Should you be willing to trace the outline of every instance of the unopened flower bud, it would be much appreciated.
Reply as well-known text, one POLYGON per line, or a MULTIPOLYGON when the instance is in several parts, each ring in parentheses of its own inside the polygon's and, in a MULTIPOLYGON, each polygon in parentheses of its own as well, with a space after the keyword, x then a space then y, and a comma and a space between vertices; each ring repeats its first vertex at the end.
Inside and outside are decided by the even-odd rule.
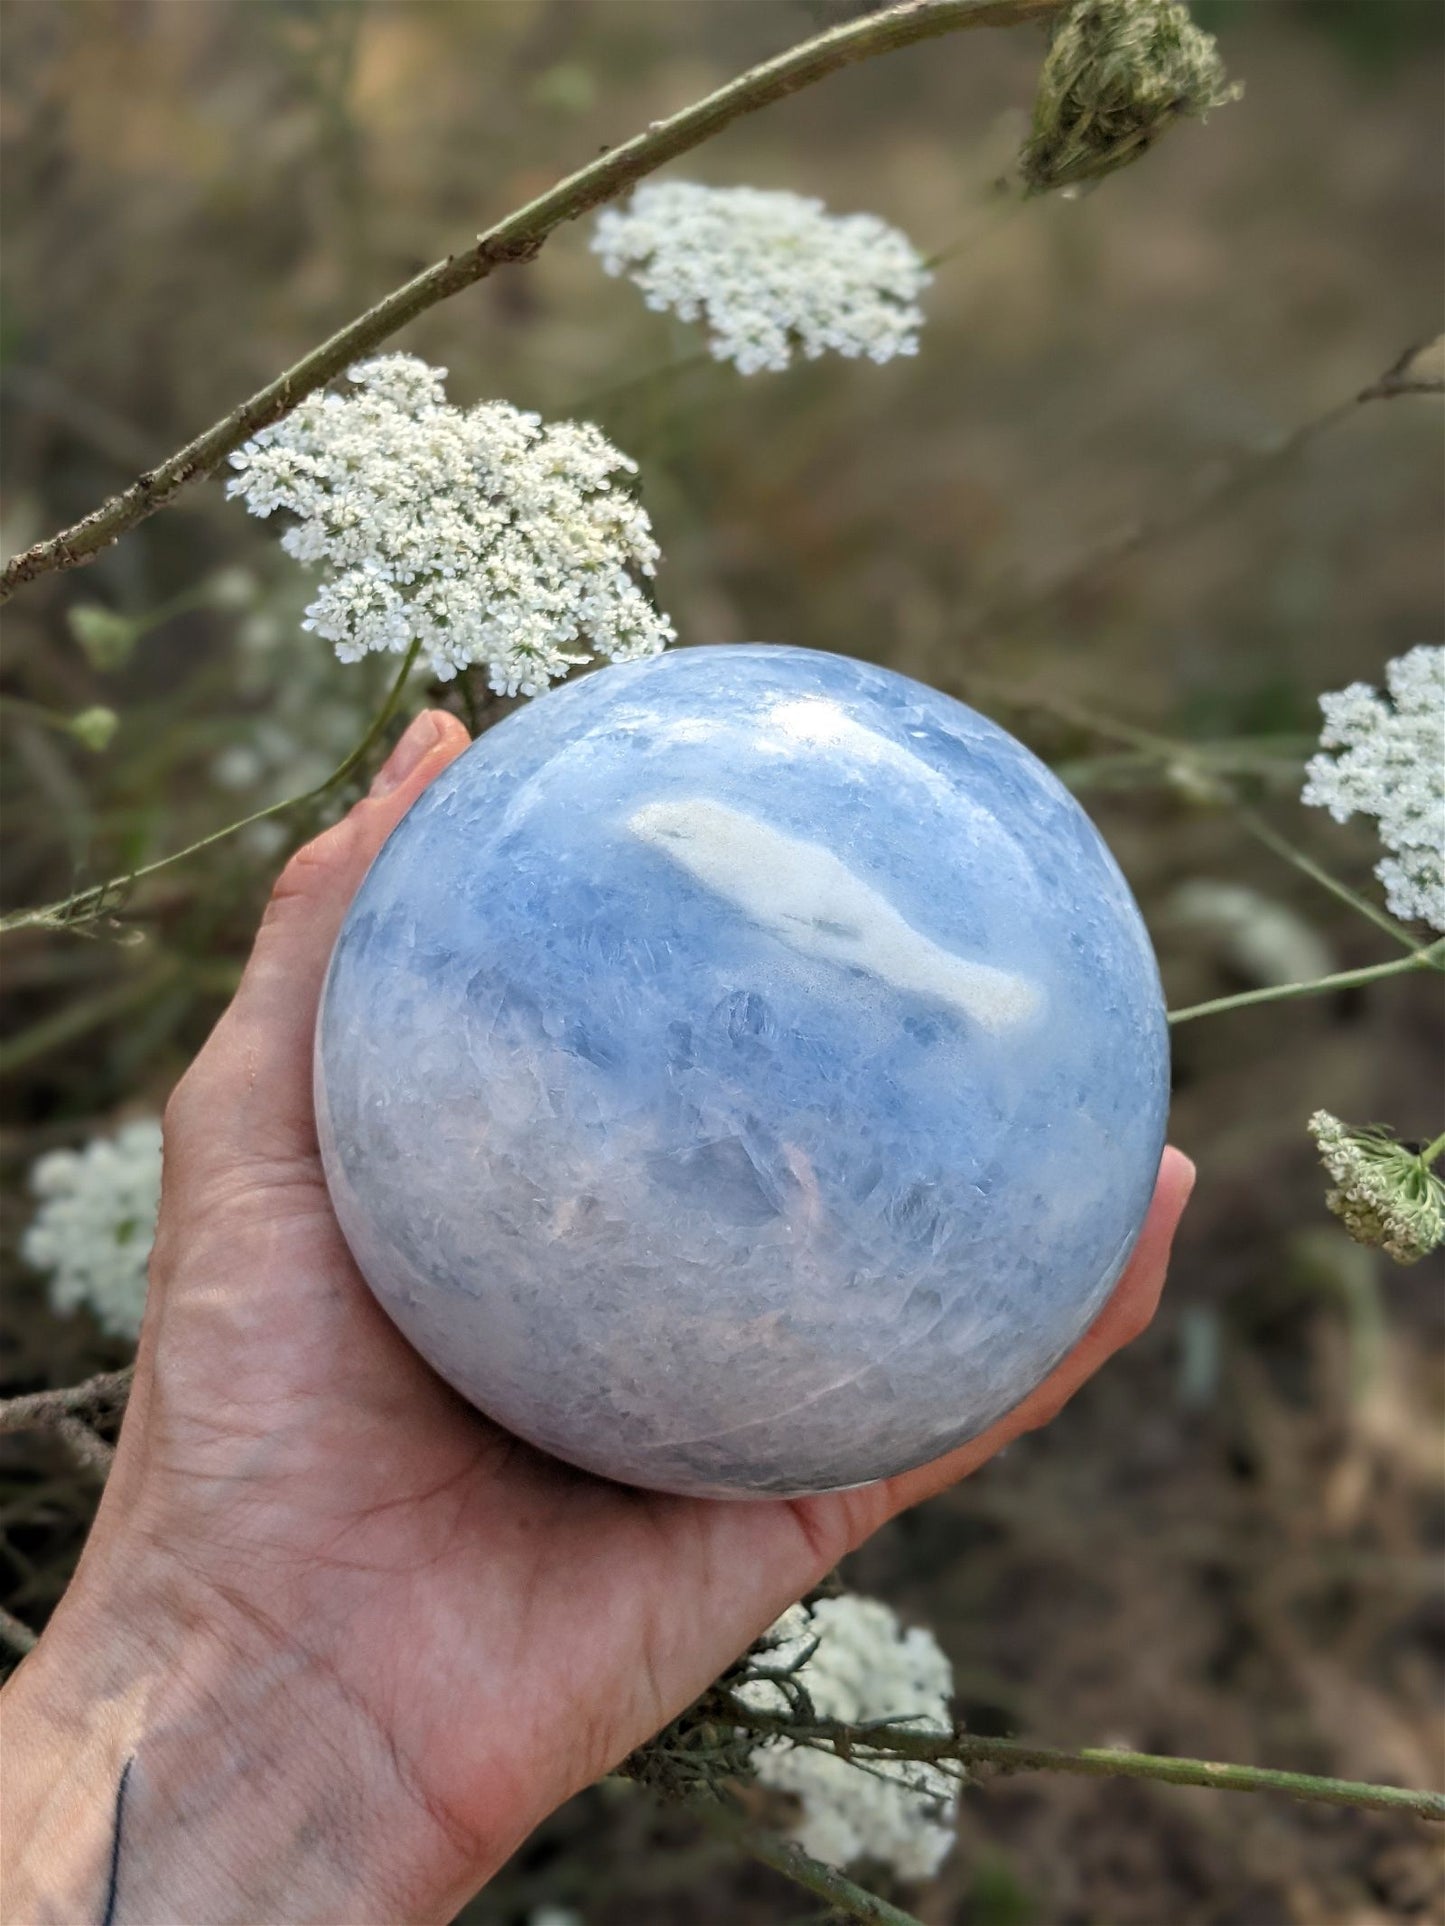
POLYGON ((86 709, 69 720, 69 732, 93 752, 101 753, 108 747, 118 726, 119 719, 115 711, 107 707, 97 705, 86 709))
POLYGON ((1029 192, 1040 193, 1100 178, 1142 157, 1180 117, 1201 118, 1238 97, 1242 89, 1229 83, 1214 38, 1196 26, 1180 0, 1078 0, 1058 20, 1040 78, 1030 137, 1021 154, 1020 167, 1029 192))
POLYGON ((1434 1251, 1445 1239, 1445 1184, 1431 1169, 1425 1157, 1380 1126, 1350 1127, 1326 1111, 1317 1111, 1308 1124, 1323 1164, 1336 1186, 1327 1196, 1326 1203, 1356 1242, 1381 1249, 1402 1265, 1412 1264, 1434 1251))
POLYGON ((70 608, 67 618, 71 633, 84 651, 92 666, 103 673, 124 666, 131 653, 140 632, 139 624, 98 604, 83 604, 70 608))

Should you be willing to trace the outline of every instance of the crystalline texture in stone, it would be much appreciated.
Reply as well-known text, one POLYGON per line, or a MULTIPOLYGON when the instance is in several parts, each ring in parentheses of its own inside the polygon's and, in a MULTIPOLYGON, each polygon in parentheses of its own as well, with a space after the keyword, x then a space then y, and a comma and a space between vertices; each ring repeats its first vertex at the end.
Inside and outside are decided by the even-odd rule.
POLYGON ((950 699, 890 672, 808 650, 740 645, 687 650, 599 672, 544 696, 494 729, 434 783, 393 834, 360 889, 335 948, 318 1030, 317 1105, 331 1195, 359 1265, 393 1320, 443 1377, 503 1426, 573 1464, 648 1487, 707 1495, 793 1494, 865 1482, 931 1459, 984 1428, 1038 1384, 1097 1314, 1139 1233, 1160 1156, 1167 1101, 1167 1035, 1153 954, 1131 895, 1093 826, 1049 772, 1007 733, 950 699))

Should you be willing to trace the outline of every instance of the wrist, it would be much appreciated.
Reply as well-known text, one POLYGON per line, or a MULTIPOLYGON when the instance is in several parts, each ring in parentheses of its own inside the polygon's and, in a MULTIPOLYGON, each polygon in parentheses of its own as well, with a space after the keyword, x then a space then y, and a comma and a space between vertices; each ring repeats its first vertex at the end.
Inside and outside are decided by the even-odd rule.
POLYGON ((171 1578, 130 1569, 122 1606, 109 1588, 104 1612, 93 1608, 82 1578, 5 1691, 6 1915, 20 1926, 41 1920, 108 1920, 114 1926, 149 1926, 162 1917, 207 1926, 212 1922, 331 1922, 367 1926, 445 1920, 491 1872, 424 1807, 368 1716, 323 1664, 208 1592, 185 1598, 171 1578))

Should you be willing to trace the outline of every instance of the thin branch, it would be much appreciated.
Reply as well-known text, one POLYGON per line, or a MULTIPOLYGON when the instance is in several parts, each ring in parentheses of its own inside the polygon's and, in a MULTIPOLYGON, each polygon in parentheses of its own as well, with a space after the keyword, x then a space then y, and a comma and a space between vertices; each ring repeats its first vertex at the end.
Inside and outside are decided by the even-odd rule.
POLYGON ((128 873, 82 890, 60 901, 0 918, 0 934, 32 927, 65 928, 98 916, 120 895, 137 882, 219 843, 245 828, 318 799, 344 781, 362 763, 396 712, 420 649, 419 639, 412 643, 385 698, 359 742, 326 779, 308 791, 273 803, 212 833, 187 846, 128 873))
POLYGON ((130 1393, 135 1368, 131 1366, 121 1370, 99 1374, 78 1384, 25 1394, 0 1401, 0 1435, 35 1429, 60 1429, 66 1420, 95 1421, 116 1417, 123 1410, 130 1393))
POLYGON ((506 265, 531 261, 557 227, 595 209, 669 161, 703 143, 733 122, 788 96, 853 63, 954 31, 1027 22, 1056 12, 1064 0, 909 0, 830 29, 745 73, 580 169, 482 234, 473 246, 432 265, 352 321, 219 421, 80 521, 11 558, 0 577, 0 601, 41 575, 86 564, 122 534, 167 504, 179 491, 209 474, 258 430, 282 418, 309 394, 375 348, 418 315, 506 265))
POLYGON ((0 1606, 0 1642, 22 1657, 34 1648, 38 1642, 38 1636, 19 1619, 0 1606))
POLYGON ((1445 335, 1440 335, 1427 342, 1406 349, 1378 380, 1360 392, 1358 400, 1388 399, 1409 394, 1445 394, 1445 335))
POLYGON ((1011 1739, 978 1736, 957 1730, 951 1733, 920 1733, 892 1724, 854 1725, 824 1720, 803 1724, 740 1704, 737 1715, 752 1730, 815 1745, 845 1758, 858 1751, 875 1757, 990 1766, 1002 1771, 1054 1771, 1083 1776, 1123 1777, 1227 1791, 1280 1793, 1307 1802, 1404 1813, 1435 1821, 1445 1821, 1445 1794, 1292 1772, 1106 1748, 1067 1749, 1011 1739))
POLYGON ((748 1822, 728 1807, 715 1801, 686 1801, 685 1807, 752 1857, 829 1903, 833 1908, 872 1926, 921 1926, 923 1922, 848 1878, 845 1874, 805 1853, 799 1846, 748 1822))
POLYGON ((1329 975, 1303 982, 1268 987, 1211 1000, 1167 1013, 1172 1026, 1204 1017, 1262 1004, 1342 990, 1425 968, 1445 969, 1445 939, 1410 954, 1387 962, 1329 975))
POLYGON ((1055 572, 990 606, 967 630, 968 639, 1001 623, 1015 623, 1038 614, 1088 581, 1111 570, 1136 553, 1189 531, 1269 476, 1370 403, 1414 395, 1445 394, 1445 378, 1438 367, 1440 342, 1409 348, 1378 379, 1276 438, 1206 468, 1180 494, 1168 499, 1155 511, 1135 518, 1085 554, 1061 565, 1055 572))

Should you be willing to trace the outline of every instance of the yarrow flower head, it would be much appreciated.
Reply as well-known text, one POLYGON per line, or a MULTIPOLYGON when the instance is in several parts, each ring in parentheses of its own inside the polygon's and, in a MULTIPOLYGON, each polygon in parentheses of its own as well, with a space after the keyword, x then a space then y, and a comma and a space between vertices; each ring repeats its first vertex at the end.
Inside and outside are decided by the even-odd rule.
POLYGON ((624 483, 636 466, 589 423, 548 423, 499 401, 461 410, 446 403, 442 371, 408 355, 389 355, 350 369, 354 393, 313 395, 230 457, 237 472, 227 489, 259 517, 283 509, 298 518, 281 539, 290 555, 332 570, 307 610, 306 626, 333 643, 343 662, 377 650, 404 654, 416 640, 436 676, 446 680, 471 663, 488 664, 490 685, 498 694, 535 694, 595 653, 621 660, 656 654, 675 634, 640 584, 656 570, 658 551, 647 516, 624 483))
POLYGON ((607 273, 632 278, 652 310, 672 312, 686 322, 706 320, 712 357, 733 362, 743 374, 787 368, 797 351, 814 360, 827 352, 879 362, 916 353, 923 317, 917 301, 932 278, 908 236, 872 214, 833 215, 820 201, 788 192, 671 181, 638 186, 627 206, 600 213, 591 245, 607 273))
POLYGON ((81 1151, 59 1150, 40 1158, 30 1170, 30 1187, 42 1202, 21 1242, 25 1261, 50 1276, 49 1293, 54 1308, 67 1314, 85 1305, 111 1335, 134 1339, 139 1332, 146 1297, 148 1260, 154 1236, 161 1181, 161 1126, 156 1120, 127 1123, 113 1137, 96 1139, 81 1151))
MULTIPOLYGON (((781 1736, 764 1739, 751 1756, 759 1782, 794 1795, 802 1805, 794 1836, 806 1852, 836 1867, 863 1860, 889 1866, 906 1879, 928 1878, 938 1869, 953 1843, 960 1780, 930 1762, 867 1756, 856 1761, 781 1736)), ((894 1613, 880 1601, 846 1595, 792 1607, 771 1629, 754 1658, 768 1670, 789 1672, 819 1716, 852 1724, 887 1719, 904 1731, 949 1733, 952 1668, 931 1634, 922 1628, 903 1629, 894 1613)), ((755 1677, 737 1686, 737 1697, 764 1712, 787 1712, 791 1701, 782 1684, 755 1677)))
POLYGON ((1445 1240, 1445 1184, 1431 1169, 1431 1151, 1417 1152, 1380 1126, 1352 1127, 1322 1109, 1310 1117, 1309 1126, 1325 1168, 1336 1185, 1325 1202, 1356 1242, 1382 1249, 1398 1263, 1409 1265, 1430 1254, 1445 1240))
POLYGON ((1307 764, 1303 802, 1325 808, 1340 823, 1357 813, 1377 818, 1381 841, 1390 853, 1375 867, 1392 912, 1445 932, 1445 647, 1421 645, 1387 664, 1385 695, 1361 682, 1320 698, 1325 721, 1320 750, 1307 764))

